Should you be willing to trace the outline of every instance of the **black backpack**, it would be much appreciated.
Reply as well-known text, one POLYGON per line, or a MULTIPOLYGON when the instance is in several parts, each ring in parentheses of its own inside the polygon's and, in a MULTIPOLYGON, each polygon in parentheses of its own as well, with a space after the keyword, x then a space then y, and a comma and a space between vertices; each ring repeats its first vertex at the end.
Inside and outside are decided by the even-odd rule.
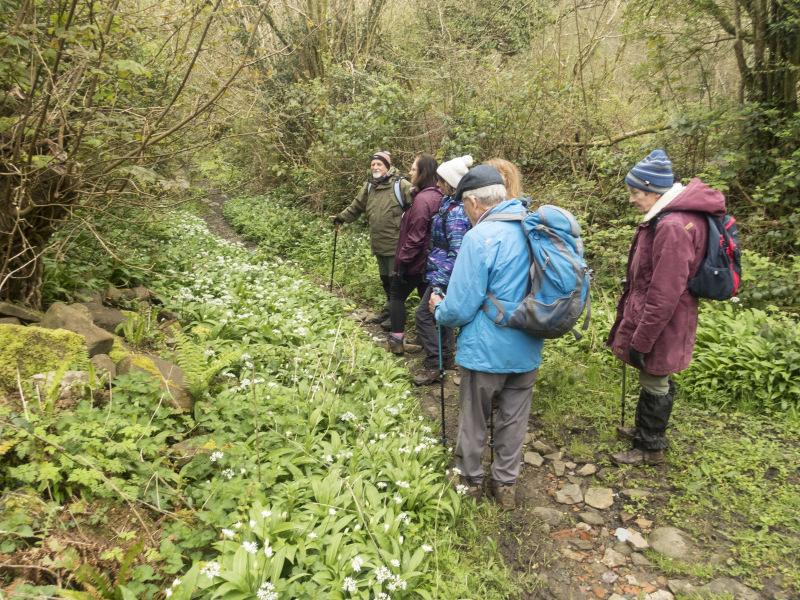
MULTIPOLYGON (((689 292, 696 297, 714 300, 730 300, 738 291, 742 272, 741 263, 741 251, 739 243, 738 229, 734 218, 729 215, 715 216, 704 212, 708 226, 708 244, 706 254, 698 269, 696 276, 688 281, 689 292)), ((672 213, 666 212, 658 215, 654 220, 654 230, 660 220, 665 216, 672 213)))

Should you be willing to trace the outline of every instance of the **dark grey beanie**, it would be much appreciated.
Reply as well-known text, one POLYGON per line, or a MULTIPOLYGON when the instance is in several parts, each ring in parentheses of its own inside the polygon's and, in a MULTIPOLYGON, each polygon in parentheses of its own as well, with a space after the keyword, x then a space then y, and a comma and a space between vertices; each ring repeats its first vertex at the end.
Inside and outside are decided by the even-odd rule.
POLYGON ((489 165, 478 165, 467 172, 461 179, 459 183, 454 197, 455 201, 461 201, 464 193, 487 186, 496 184, 505 185, 500 173, 496 168, 489 165))

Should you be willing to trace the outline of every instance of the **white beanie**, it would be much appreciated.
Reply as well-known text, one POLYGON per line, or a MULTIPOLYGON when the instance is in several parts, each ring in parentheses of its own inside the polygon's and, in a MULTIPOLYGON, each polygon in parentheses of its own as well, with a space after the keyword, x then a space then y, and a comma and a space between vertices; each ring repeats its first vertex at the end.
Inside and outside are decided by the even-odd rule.
POLYGON ((461 179, 467 172, 473 163, 473 158, 469 155, 465 155, 443 163, 437 168, 437 174, 454 189, 456 189, 461 179))

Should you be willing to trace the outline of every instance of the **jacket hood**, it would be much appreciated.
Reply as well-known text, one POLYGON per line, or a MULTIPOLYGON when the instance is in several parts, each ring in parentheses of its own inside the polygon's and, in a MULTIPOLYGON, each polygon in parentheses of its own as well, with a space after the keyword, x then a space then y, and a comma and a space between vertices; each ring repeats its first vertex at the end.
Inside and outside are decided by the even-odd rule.
POLYGON ((685 187, 679 183, 673 185, 671 189, 663 195, 647 214, 643 220, 647 222, 660 213, 665 212, 683 211, 706 212, 716 216, 723 216, 726 212, 726 204, 725 197, 720 191, 712 189, 696 177, 685 187))

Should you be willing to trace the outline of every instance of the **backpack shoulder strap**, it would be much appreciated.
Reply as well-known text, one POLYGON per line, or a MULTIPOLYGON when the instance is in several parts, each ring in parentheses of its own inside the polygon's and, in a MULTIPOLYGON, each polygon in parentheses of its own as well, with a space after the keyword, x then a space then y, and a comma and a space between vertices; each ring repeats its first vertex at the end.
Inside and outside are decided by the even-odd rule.
POLYGON ((447 242, 446 229, 446 222, 449 212, 453 210, 458 204, 454 203, 441 215, 441 226, 442 232, 445 242, 448 246, 448 252, 449 250, 449 243, 447 242))
POLYGON ((488 215, 484 218, 482 222, 493 221, 516 221, 521 222, 527 217, 527 213, 520 214, 512 213, 498 212, 500 213, 492 213, 488 215))
POLYGON ((402 209, 405 209, 405 204, 402 197, 401 187, 401 183, 404 177, 400 176, 395 179, 394 184, 394 193, 397 201, 402 209))

